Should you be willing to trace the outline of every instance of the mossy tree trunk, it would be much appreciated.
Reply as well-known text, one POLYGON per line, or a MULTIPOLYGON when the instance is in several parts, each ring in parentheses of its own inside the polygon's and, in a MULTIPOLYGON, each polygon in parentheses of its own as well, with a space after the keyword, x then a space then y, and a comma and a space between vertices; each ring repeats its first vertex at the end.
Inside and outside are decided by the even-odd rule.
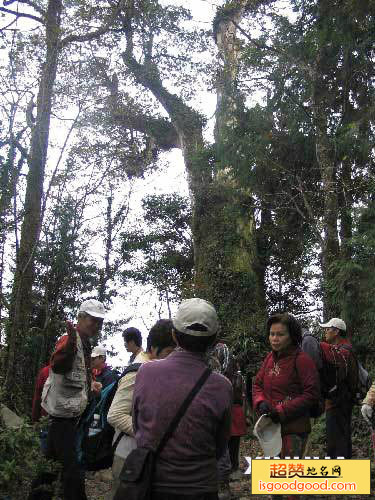
POLYGON ((46 53, 40 80, 37 101, 37 111, 35 123, 32 133, 30 152, 28 158, 29 169, 27 179, 23 220, 21 230, 20 244, 17 260, 12 292, 9 325, 7 333, 8 346, 5 391, 7 401, 13 407, 17 404, 18 390, 22 392, 22 382, 27 373, 27 365, 25 367, 24 346, 27 341, 28 326, 32 310, 32 290, 35 270, 34 265, 35 255, 40 233, 44 175, 46 163, 51 113, 53 90, 56 74, 59 52, 60 29, 62 6, 61 0, 49 0, 45 21, 46 37, 46 53))

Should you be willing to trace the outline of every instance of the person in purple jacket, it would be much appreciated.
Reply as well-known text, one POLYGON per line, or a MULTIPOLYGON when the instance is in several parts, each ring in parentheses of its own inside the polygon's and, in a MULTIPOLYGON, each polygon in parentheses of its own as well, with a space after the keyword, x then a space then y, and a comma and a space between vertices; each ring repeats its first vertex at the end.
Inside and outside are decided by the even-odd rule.
MULTIPOLYGON (((232 385, 223 375, 213 372, 197 395, 181 420, 176 430, 156 460, 156 464, 153 483, 152 500, 217 500, 218 494, 217 460, 225 450, 230 436, 231 423, 232 385)), ((203 299, 193 298, 182 302, 173 320, 173 337, 178 347, 167 359, 142 365, 137 375, 133 400, 133 423, 137 445, 141 447, 156 447, 184 400, 207 367, 206 351, 215 341, 219 326, 217 315, 213 305, 203 299)))

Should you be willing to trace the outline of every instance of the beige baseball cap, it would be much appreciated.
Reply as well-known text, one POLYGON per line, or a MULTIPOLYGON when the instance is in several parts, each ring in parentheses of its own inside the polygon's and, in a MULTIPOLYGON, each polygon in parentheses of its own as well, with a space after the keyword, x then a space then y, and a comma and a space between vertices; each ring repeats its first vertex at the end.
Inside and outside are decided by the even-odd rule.
POLYGON ((213 305, 209 302, 203 299, 197 298, 192 298, 186 300, 181 303, 173 320, 173 326, 178 332, 197 337, 208 337, 216 334, 219 328, 219 324, 216 311, 213 305), (200 329, 194 327, 204 327, 200 329))
POLYGON ((100 346, 95 346, 97 347, 94 347, 91 354, 91 358, 94 358, 100 356, 106 356, 106 350, 104 347, 100 346))
POLYGON ((340 330, 345 331, 346 331, 346 324, 342 319, 338 318, 332 318, 326 323, 320 324, 319 326, 323 328, 327 328, 334 327, 340 330))
POLYGON ((106 315, 106 311, 103 304, 99 301, 94 299, 90 299, 83 302, 80 307, 79 312, 84 312, 96 318, 99 318, 104 319, 105 315, 106 315))
POLYGON ((255 424, 253 433, 257 438, 263 450, 265 457, 276 457, 280 454, 282 447, 281 427, 280 423, 274 423, 268 415, 262 415, 255 424))

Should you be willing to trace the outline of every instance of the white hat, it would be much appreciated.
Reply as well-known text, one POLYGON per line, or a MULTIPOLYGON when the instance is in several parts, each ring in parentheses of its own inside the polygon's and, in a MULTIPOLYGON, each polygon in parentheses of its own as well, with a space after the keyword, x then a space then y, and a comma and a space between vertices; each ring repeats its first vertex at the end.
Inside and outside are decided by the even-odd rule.
POLYGON ((93 299, 90 299, 83 302, 80 307, 79 312, 84 312, 94 317, 103 319, 105 317, 106 311, 103 304, 97 300, 93 299))
POLYGON ((282 447, 281 427, 280 423, 274 423, 268 415, 262 415, 255 424, 253 433, 257 437, 262 448, 264 453, 264 457, 276 457, 280 454, 282 447))
POLYGON ((344 321, 342 319, 338 318, 333 318, 326 323, 318 325, 323 328, 327 328, 334 327, 340 330, 345 331, 346 331, 346 325, 344 321))
POLYGON ((100 346, 95 346, 97 347, 94 347, 91 354, 91 358, 92 358, 100 356, 106 356, 106 350, 105 348, 100 346))
POLYGON ((196 298, 192 298, 186 300, 181 303, 173 320, 173 327, 179 332, 197 337, 206 337, 214 335, 218 332, 219 324, 217 314, 213 305, 204 299, 196 298), (190 327, 194 325, 200 325, 204 328, 204 332, 190 327))

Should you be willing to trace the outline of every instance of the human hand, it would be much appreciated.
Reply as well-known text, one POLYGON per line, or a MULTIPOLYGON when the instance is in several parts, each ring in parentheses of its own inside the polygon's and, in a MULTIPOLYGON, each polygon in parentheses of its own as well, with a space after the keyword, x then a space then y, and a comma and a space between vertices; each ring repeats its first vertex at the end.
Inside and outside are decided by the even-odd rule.
POLYGON ((67 334, 71 337, 76 337, 77 332, 72 322, 68 321, 66 321, 67 334))
POLYGON ((361 408, 361 412, 364 419, 371 425, 372 425, 371 418, 372 420, 373 413, 373 409, 370 405, 366 404, 363 404, 361 408))
POLYGON ((270 412, 269 411, 269 416, 273 422, 274 423, 280 423, 280 415, 277 410, 276 410, 272 408, 270 412))
POLYGON ((260 416, 266 414, 270 414, 272 410, 271 406, 270 405, 267 401, 263 401, 258 405, 257 410, 257 411, 260 416))
POLYGON ((92 381, 91 385, 91 389, 93 393, 97 396, 99 395, 102 389, 102 385, 101 383, 96 381, 92 381))

